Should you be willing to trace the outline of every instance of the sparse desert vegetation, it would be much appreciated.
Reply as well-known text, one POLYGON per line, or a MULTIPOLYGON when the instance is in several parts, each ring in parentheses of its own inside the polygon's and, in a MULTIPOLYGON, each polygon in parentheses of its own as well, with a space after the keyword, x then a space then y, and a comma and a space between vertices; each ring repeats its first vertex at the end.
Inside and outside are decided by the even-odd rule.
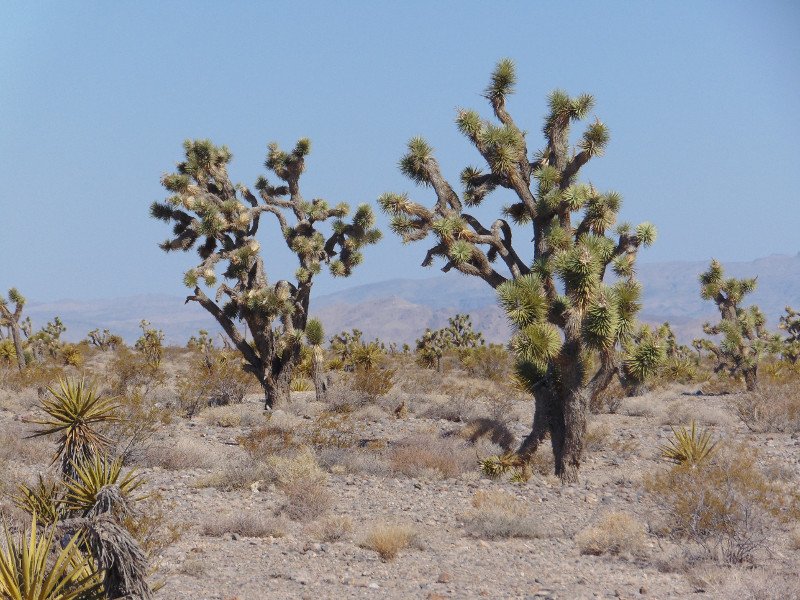
POLYGON ((197 250, 200 260, 183 275, 191 296, 224 331, 221 348, 203 329, 183 347, 165 345, 163 332, 142 319, 139 338, 128 343, 109 329, 94 328, 79 344, 61 339, 67 327, 58 316, 34 332, 21 291, 12 287, 0 300, 0 511, 6 533, 0 541, 0 597, 51 600, 186 598, 554 598, 621 597, 684 598, 701 591, 719 597, 798 597, 800 589, 800 380, 797 313, 788 306, 779 331, 771 332, 759 307, 740 305, 757 280, 728 278, 717 260, 700 276, 698 294, 718 307, 721 321, 703 326, 707 337, 682 346, 669 324, 641 324, 642 287, 636 276, 636 259, 657 238, 653 224, 616 224, 622 197, 577 180, 582 167, 604 152, 610 132, 598 118, 588 124, 572 148, 569 129, 590 116, 595 99, 557 90, 548 95, 543 148, 530 160, 529 139, 505 107, 517 83, 513 62, 501 60, 484 92, 496 120, 460 108, 457 126, 486 162, 486 171, 467 166, 460 197, 447 182, 426 140, 413 138, 399 164, 404 174, 436 195, 432 209, 393 192, 379 198, 394 231, 407 243, 435 237, 424 264, 441 257, 447 267, 491 285, 514 331, 507 345, 487 344, 467 313, 454 314, 443 329, 422 329, 414 348, 365 338, 359 329, 330 334, 313 315, 312 281, 325 267, 335 276, 349 276, 364 258, 362 251, 382 238, 369 204, 360 205, 348 221, 349 206, 304 199, 299 188, 311 142, 302 137, 290 152, 270 143, 264 165, 280 185, 258 176, 253 191, 229 179, 230 150, 206 140, 188 140, 178 167, 160 180, 170 196, 151 206, 151 215, 174 226, 162 250, 197 250), (289 252, 300 263, 293 280, 267 281, 266 256, 256 238, 261 219, 274 218, 289 252), (503 187, 513 200, 488 228, 466 211, 503 187), (533 262, 521 260, 523 241, 512 244, 507 220, 534 227, 533 262), (33 596, 37 581, 47 588, 33 596))

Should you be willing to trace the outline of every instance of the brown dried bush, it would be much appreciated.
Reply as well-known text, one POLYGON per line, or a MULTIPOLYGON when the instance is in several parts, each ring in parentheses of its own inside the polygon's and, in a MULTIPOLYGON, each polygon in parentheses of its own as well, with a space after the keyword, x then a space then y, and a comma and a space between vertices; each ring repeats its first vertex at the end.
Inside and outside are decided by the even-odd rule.
POLYGON ((226 534, 236 534, 243 537, 257 538, 272 537, 282 537, 286 535, 287 524, 284 519, 269 516, 259 513, 250 511, 218 516, 202 524, 202 533, 208 536, 219 537, 226 534))
POLYGON ((315 520, 323 516, 330 510, 332 503, 332 496, 324 480, 312 476, 295 479, 282 484, 279 488, 287 495, 287 502, 281 507, 281 513, 295 521, 307 522, 315 520))
POLYGON ((782 384, 770 383, 762 383, 759 390, 752 393, 740 395, 735 402, 735 407, 741 421, 752 431, 760 433, 777 432, 791 433, 800 432, 800 380, 795 379, 782 384))
POLYGON ((771 526, 776 519, 785 520, 797 519, 800 514, 800 496, 793 485, 770 481, 759 466, 757 451, 744 444, 717 449, 710 459, 694 465, 686 464, 676 465, 668 470, 647 478, 645 484, 651 498, 667 515, 667 533, 696 544, 710 557, 729 563, 737 563, 753 560, 755 553, 768 543, 771 526))
POLYGON ((474 451, 469 445, 462 441, 454 438, 443 438, 436 435, 426 434, 418 434, 404 439, 391 449, 389 455, 392 470, 410 477, 431 476, 446 478, 454 478, 467 471, 475 468, 476 458, 474 451))
POLYGON ((232 351, 211 349, 195 356, 186 372, 178 378, 177 386, 180 410, 187 416, 191 417, 205 407, 227 405, 241 402, 247 394, 258 391, 257 381, 252 375, 243 371, 239 354, 232 351))
POLYGON ((377 552, 383 560, 388 561, 393 560, 401 551, 413 546, 419 546, 419 536, 416 530, 412 526, 401 524, 380 523, 373 526, 360 544, 361 547, 377 552))
POLYGON ((528 538, 536 538, 543 537, 543 532, 540 520, 533 517, 527 504, 513 495, 506 492, 493 490, 489 491, 480 490, 473 495, 472 504, 473 509, 464 514, 464 527, 469 535, 483 539, 528 538))
POLYGON ((353 530, 353 525, 352 520, 349 516, 333 515, 320 520, 307 529, 310 535, 321 542, 335 542, 343 539, 349 535, 353 530))
POLYGON ((645 550, 646 532, 645 526, 629 514, 618 512, 607 513, 596 525, 585 529, 575 535, 575 541, 581 553, 595 555, 609 554, 634 557, 643 555, 645 550))

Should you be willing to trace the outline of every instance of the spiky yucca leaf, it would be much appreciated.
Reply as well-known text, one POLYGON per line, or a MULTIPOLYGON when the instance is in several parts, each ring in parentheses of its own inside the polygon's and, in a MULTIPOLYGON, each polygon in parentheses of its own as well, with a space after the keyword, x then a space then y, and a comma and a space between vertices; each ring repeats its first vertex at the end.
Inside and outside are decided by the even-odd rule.
POLYGON ((667 444, 660 447, 662 457, 677 464, 688 464, 693 466, 698 464, 709 457, 715 449, 717 442, 713 442, 711 434, 708 430, 698 430, 693 419, 689 429, 682 427, 678 429, 671 427, 673 434, 673 438, 669 440, 667 444))
POLYGON ((33 515, 29 535, 22 533, 16 539, 9 531, 8 526, 4 526, 4 547, 0 544, 0 597, 11 600, 100 600, 105 597, 102 590, 102 578, 91 563, 79 550, 80 536, 74 536, 61 548, 55 538, 55 530, 40 532, 36 515, 33 515))
POLYGON ((63 474, 73 474, 71 464, 90 459, 108 447, 110 441, 96 430, 97 426, 117 420, 115 413, 117 406, 113 401, 99 396, 94 385, 84 380, 61 379, 57 389, 47 388, 52 397, 41 401, 41 408, 49 415, 49 419, 32 421, 43 427, 29 437, 35 437, 53 434, 60 434, 57 453, 52 463, 61 460, 63 474))
POLYGON ((482 473, 491 478, 497 478, 512 470, 522 466, 522 460, 520 456, 513 452, 507 452, 501 455, 490 456, 479 460, 479 465, 482 473))
POLYGON ((13 497, 13 501, 16 506, 31 515, 38 515, 38 522, 47 525, 51 525, 63 518, 65 514, 63 494, 63 485, 58 481, 47 483, 40 474, 37 483, 33 488, 24 484, 20 485, 17 494, 13 497))
POLYGON ((647 335, 637 342, 630 344, 626 351, 624 361, 624 370, 626 375, 635 381, 642 382, 655 373, 665 359, 665 352, 663 343, 653 335, 647 335))
MULTIPOLYGON (((67 493, 64 500, 64 504, 68 509, 85 513, 95 506, 98 494, 103 487, 111 485, 117 485, 124 499, 131 498, 132 493, 144 483, 144 479, 132 470, 122 476, 122 459, 111 460, 107 457, 95 455, 92 459, 74 465, 76 475, 74 479, 65 482, 67 493)), ((142 499, 146 496, 139 496, 131 499, 138 500, 142 499)))

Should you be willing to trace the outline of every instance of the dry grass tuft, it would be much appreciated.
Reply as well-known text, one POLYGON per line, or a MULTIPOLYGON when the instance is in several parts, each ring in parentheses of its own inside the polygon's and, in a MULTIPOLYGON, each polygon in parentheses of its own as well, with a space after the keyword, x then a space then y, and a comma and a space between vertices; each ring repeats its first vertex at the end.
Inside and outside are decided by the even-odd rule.
POLYGON ((380 523, 372 527, 360 544, 361 547, 377 552, 381 558, 386 561, 393 560, 401 551, 413 546, 419 546, 419 537, 417 532, 412 526, 401 524, 380 523))
POLYGON ((472 500, 473 509, 465 513, 464 524, 467 533, 474 537, 485 539, 524 538, 538 538, 543 537, 540 521, 531 516, 528 506, 521 500, 509 493, 495 490, 487 491, 479 490, 474 496, 472 500))
POLYGON ((602 423, 594 423, 588 427, 584 439, 584 447, 587 452, 598 452, 604 450, 608 445, 611 434, 611 428, 608 424, 602 423))
POLYGON ((409 477, 425 477, 454 478, 469 470, 474 469, 476 459, 474 451, 469 445, 462 441, 452 438, 443 438, 436 435, 426 434, 418 434, 405 439, 390 451, 390 460, 392 469, 409 477))
POLYGON ((574 537, 581 554, 599 555, 608 554, 626 556, 640 556, 644 554, 645 549, 646 531, 644 525, 633 517, 625 513, 615 512, 605 515, 595 526, 583 530, 574 537))
POLYGON ((287 482, 281 486, 281 490, 286 494, 288 501, 281 509, 281 513, 295 521, 306 522, 316 520, 328 512, 332 504, 332 496, 324 481, 316 478, 306 477, 287 482))
POLYGON ((734 402, 739 418, 751 431, 759 433, 778 432, 791 433, 800 432, 800 381, 794 380, 781 385, 772 383, 762 383, 759 392, 743 394, 734 402))
POLYGON ((243 537, 259 538, 270 537, 282 537, 286 535, 287 525, 284 519, 249 512, 221 516, 217 515, 210 521, 203 524, 202 533, 207 536, 218 537, 227 534, 236 534, 243 537))
POLYGON ((144 451, 142 461, 143 466, 152 467, 160 467, 167 470, 176 471, 190 469, 212 469, 220 465, 220 457, 214 450, 209 442, 190 438, 180 438, 151 444, 144 451))
POLYGON ((351 518, 347 516, 334 515, 325 518, 318 521, 307 529, 310 535, 321 542, 335 542, 345 539, 353 530, 353 524, 351 518))

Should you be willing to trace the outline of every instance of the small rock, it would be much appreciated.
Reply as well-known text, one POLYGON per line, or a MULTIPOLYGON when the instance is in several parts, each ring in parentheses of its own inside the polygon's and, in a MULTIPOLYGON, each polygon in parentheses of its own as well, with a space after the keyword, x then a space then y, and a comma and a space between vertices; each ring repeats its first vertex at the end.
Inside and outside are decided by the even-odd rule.
POLYGON ((370 589, 379 589, 380 587, 378 583, 374 582, 370 582, 367 587, 370 589))
POLYGON ((437 579, 437 583, 441 583, 446 584, 451 582, 453 578, 451 574, 446 571, 442 571, 444 572, 441 572, 437 579))

